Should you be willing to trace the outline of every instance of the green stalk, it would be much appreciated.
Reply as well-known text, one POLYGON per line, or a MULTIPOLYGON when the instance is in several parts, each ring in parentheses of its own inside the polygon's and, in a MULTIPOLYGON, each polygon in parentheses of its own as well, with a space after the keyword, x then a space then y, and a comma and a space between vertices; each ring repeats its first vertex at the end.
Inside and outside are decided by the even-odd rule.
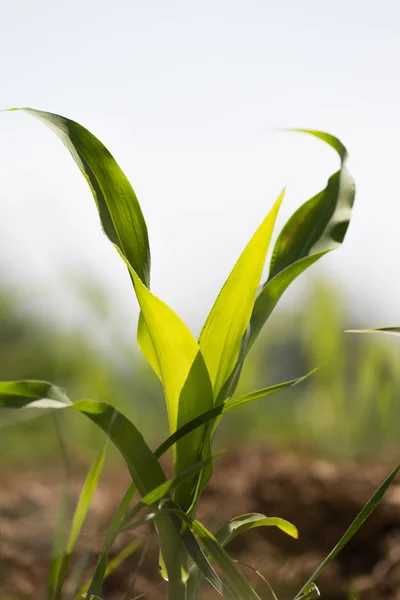
POLYGON ((174 523, 174 517, 169 515, 160 514, 156 519, 156 527, 160 537, 160 564, 162 575, 168 579, 168 600, 187 600, 186 581, 188 577, 188 555, 174 523))
POLYGON ((182 579, 176 580, 170 580, 168 588, 168 600, 187 600, 187 590, 186 583, 182 579))

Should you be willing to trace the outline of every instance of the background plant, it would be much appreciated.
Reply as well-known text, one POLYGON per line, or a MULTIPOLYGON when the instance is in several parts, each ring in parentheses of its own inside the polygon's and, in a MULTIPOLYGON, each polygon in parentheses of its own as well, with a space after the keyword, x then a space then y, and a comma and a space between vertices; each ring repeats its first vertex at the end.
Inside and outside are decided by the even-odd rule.
MULTIPOLYGON (((176 600, 194 598, 200 574, 223 596, 229 598, 258 599, 258 595, 222 547, 233 533, 257 526, 276 525, 295 536, 295 531, 290 524, 261 515, 240 516, 213 535, 195 518, 197 506, 203 489, 212 474, 211 440, 222 414, 235 407, 292 386, 302 381, 303 377, 233 398, 246 356, 284 291, 295 278, 325 254, 342 243, 348 226, 354 198, 354 184, 346 169, 346 149, 335 137, 320 132, 304 131, 330 144, 337 152, 341 161, 340 169, 330 178, 325 189, 307 202, 291 217, 278 237, 272 254, 267 282, 259 286, 277 214, 284 195, 282 193, 236 263, 207 318, 198 342, 178 316, 150 291, 150 253, 146 224, 137 199, 128 181, 106 148, 89 132, 73 121, 48 113, 24 109, 50 126, 66 145, 91 187, 104 231, 126 264, 141 310, 138 327, 138 345, 163 384, 171 436, 153 453, 137 427, 113 406, 104 402, 82 400, 72 403, 62 389, 44 381, 23 381, 5 382, 0 385, 0 405, 5 409, 44 410, 67 409, 81 412, 105 432, 124 457, 133 481, 111 524, 103 551, 88 590, 88 596, 98 597, 106 571, 109 550, 118 532, 125 527, 135 528, 150 520, 154 522, 160 541, 160 565, 164 578, 168 580, 168 598, 176 600), (168 481, 158 460, 171 447, 175 476, 168 481), (142 498, 135 508, 128 510, 137 490, 142 498), (141 510, 148 508, 147 517, 137 519, 141 510), (219 577, 212 564, 220 569, 224 578, 219 577), (189 571, 189 556, 194 562, 189 571)), ((49 594, 51 598, 60 598, 68 563, 89 505, 103 463, 103 452, 89 474, 76 510, 63 559, 54 561, 49 594)), ((397 473, 397 468, 383 484, 333 551, 300 591, 296 598, 312 598, 318 593, 313 581, 369 515, 397 473)))

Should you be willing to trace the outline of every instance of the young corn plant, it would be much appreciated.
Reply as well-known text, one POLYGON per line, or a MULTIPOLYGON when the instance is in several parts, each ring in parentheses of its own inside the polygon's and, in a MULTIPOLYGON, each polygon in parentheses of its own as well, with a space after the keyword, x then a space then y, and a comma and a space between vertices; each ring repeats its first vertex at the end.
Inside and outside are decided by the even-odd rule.
MULTIPOLYGON (((25 108, 21 110, 45 123, 64 143, 87 181, 92 192, 104 232, 125 263, 140 309, 137 333, 139 347, 163 385, 171 435, 153 452, 136 426, 111 404, 85 399, 72 402, 63 390, 49 382, 26 380, 0 382, 0 408, 5 411, 73 410, 82 413, 99 427, 123 455, 133 481, 113 517, 92 579, 81 588, 76 597, 101 598, 103 581, 118 560, 109 561, 110 552, 118 533, 152 522, 159 538, 161 575, 166 581, 168 600, 195 600, 202 579, 208 581, 221 596, 229 599, 260 600, 259 596, 224 548, 232 538, 254 527, 274 526, 295 538, 298 532, 293 525, 281 519, 258 514, 241 515, 225 524, 213 534, 195 518, 202 492, 213 472, 212 440, 222 415, 233 408, 298 384, 308 375, 238 397, 234 395, 246 356, 283 293, 302 272, 343 242, 349 224, 355 193, 354 182, 346 168, 347 150, 337 138, 319 131, 298 130, 318 138, 333 148, 340 157, 340 168, 330 178, 325 188, 301 206, 283 227, 274 246, 267 281, 260 283, 278 212, 284 196, 282 192, 238 259, 220 292, 197 340, 177 314, 150 290, 150 249, 146 223, 136 196, 128 180, 110 153, 96 137, 76 122, 54 114, 25 108), (158 459, 171 448, 175 475, 168 480, 158 459), (137 492, 142 499, 131 507, 137 492)), ((68 566, 105 459, 103 451, 90 471, 75 512, 70 533, 61 557, 59 547, 52 563, 48 599, 61 599, 68 566)), ((328 562, 332 560, 371 512, 397 473, 397 467, 375 494, 328 557, 296 595, 296 599, 314 598, 319 594, 314 581, 328 562)))

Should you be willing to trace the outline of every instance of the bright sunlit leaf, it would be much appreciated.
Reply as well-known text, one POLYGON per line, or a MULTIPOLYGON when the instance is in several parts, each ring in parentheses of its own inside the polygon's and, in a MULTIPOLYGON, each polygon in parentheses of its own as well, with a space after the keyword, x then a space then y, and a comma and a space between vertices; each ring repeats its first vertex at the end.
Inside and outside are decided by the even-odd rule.
POLYGON ((214 391, 214 397, 217 398, 222 387, 232 372, 239 357, 241 341, 248 326, 272 235, 274 226, 279 209, 284 197, 283 191, 268 215, 245 248, 224 285, 213 307, 208 316, 200 336, 199 344, 209 371, 214 391))

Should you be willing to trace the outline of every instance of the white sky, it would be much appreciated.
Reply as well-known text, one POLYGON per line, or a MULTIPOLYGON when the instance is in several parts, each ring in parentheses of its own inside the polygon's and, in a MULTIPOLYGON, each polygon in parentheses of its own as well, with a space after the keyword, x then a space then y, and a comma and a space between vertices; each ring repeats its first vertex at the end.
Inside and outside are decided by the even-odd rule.
MULTIPOLYGON (((400 82, 400 5, 396 0, 376 2, 365 0, 285 0, 121 1, 0 0, 0 106, 29 106, 62 114, 81 122, 107 145, 130 179, 142 205, 151 236, 153 289, 191 323, 203 318, 241 250, 284 185, 288 185, 287 201, 282 211, 280 226, 299 204, 321 188, 338 163, 333 151, 305 136, 272 132, 280 128, 299 127, 322 129, 339 136, 349 149, 351 170, 359 186, 354 217, 344 246, 319 263, 303 280, 307 285, 315 275, 334 275, 366 325, 400 324, 400 294, 398 225, 400 218, 399 188, 400 82)), ((32 281, 43 285, 43 302, 66 310, 67 270, 79 265, 84 273, 90 269, 107 285, 117 313, 124 314, 131 300, 128 276, 100 230, 92 198, 84 180, 61 144, 43 125, 20 113, 1 113, 0 118, 0 267, 6 266, 13 279, 28 289, 32 281)), ((296 287, 287 297, 296 299, 296 287)))

